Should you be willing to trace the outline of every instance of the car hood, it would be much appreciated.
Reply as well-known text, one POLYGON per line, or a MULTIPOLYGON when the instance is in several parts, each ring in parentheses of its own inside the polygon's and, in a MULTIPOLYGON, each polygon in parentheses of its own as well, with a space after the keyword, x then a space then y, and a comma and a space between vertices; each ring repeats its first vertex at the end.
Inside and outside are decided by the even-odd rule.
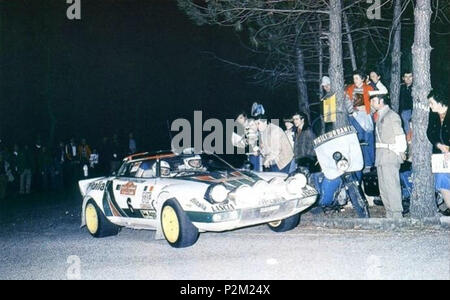
POLYGON ((209 184, 223 184, 227 187, 233 189, 245 184, 252 186, 256 182, 261 179, 255 174, 251 172, 243 171, 236 171, 232 172, 211 172, 191 175, 178 178, 178 179, 183 180, 198 182, 209 184))

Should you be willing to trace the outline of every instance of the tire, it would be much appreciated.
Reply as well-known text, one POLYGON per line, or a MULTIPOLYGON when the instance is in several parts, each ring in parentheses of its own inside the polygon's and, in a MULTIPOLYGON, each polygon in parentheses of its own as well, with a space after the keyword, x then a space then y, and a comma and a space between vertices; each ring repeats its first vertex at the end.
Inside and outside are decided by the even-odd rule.
POLYGON ((115 225, 109 221, 93 200, 89 200, 86 205, 85 210, 85 217, 86 227, 89 233, 94 237, 98 238, 117 235, 120 230, 120 226, 115 225))
POLYGON ((278 232, 284 232, 289 231, 297 227, 300 222, 301 217, 300 213, 298 213, 294 215, 285 219, 268 223, 269 228, 273 231, 278 232))
POLYGON ((368 205, 367 201, 363 195, 364 195, 360 187, 357 183, 353 182, 350 182, 347 186, 347 191, 353 207, 355 210, 359 218, 368 218, 370 217, 368 205))
POLYGON ((191 246, 198 240, 199 234, 198 229, 193 225, 175 199, 170 199, 164 203, 161 212, 161 225, 162 231, 166 240, 172 247, 177 248, 182 248, 191 246))

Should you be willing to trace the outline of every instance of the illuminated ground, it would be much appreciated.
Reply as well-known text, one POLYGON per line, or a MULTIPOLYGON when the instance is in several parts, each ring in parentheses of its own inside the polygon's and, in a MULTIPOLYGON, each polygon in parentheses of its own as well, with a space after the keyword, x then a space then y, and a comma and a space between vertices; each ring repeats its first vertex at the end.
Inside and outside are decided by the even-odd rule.
POLYGON ((3 205, 0 222, 0 279, 65 279, 77 273, 73 268, 80 259, 80 279, 318 279, 450 279, 450 243, 449 232, 436 226, 421 228, 402 228, 388 231, 376 230, 345 230, 317 228, 308 223, 309 216, 305 216, 305 222, 291 232, 280 234, 272 232, 265 225, 224 233, 203 233, 196 245, 186 249, 173 249, 163 240, 153 240, 154 232, 123 229, 116 238, 94 239, 83 229, 79 228, 79 207, 76 193, 61 193, 47 196, 37 196, 9 199, 17 205, 3 205))

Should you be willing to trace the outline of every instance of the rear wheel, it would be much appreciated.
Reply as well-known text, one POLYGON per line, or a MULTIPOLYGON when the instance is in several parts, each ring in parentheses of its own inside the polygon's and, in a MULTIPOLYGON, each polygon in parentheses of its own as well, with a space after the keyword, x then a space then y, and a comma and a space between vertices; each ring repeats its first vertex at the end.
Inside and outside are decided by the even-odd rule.
POLYGON ((175 248, 179 248, 188 247, 192 245, 197 241, 199 234, 198 230, 190 221, 180 206, 174 199, 169 200, 163 205, 161 213, 161 224, 162 230, 166 240, 171 246, 175 248))
POLYGON ((269 228, 272 230, 276 232, 285 232, 293 229, 298 226, 298 225, 300 221, 300 213, 299 213, 285 219, 272 222, 268 223, 269 228))
POLYGON ((117 235, 120 229, 120 227, 110 222, 103 213, 97 206, 93 200, 89 200, 86 205, 85 210, 85 217, 86 227, 89 233, 93 236, 97 238, 110 236, 117 235))

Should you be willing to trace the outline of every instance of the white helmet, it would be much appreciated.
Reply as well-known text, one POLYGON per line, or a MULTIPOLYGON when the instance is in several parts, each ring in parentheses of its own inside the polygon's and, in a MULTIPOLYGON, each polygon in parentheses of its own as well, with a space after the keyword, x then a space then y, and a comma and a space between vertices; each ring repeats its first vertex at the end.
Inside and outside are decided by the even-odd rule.
MULTIPOLYGON (((161 177, 166 177, 170 176, 170 164, 167 162, 162 160, 161 162, 160 160, 160 173, 161 177)), ((157 174, 156 170, 157 164, 157 162, 155 162, 152 167, 154 174, 157 174)))
POLYGON ((203 168, 202 167, 202 161, 200 156, 199 155, 195 155, 195 156, 188 157, 184 159, 184 167, 186 170, 197 169, 203 168))

